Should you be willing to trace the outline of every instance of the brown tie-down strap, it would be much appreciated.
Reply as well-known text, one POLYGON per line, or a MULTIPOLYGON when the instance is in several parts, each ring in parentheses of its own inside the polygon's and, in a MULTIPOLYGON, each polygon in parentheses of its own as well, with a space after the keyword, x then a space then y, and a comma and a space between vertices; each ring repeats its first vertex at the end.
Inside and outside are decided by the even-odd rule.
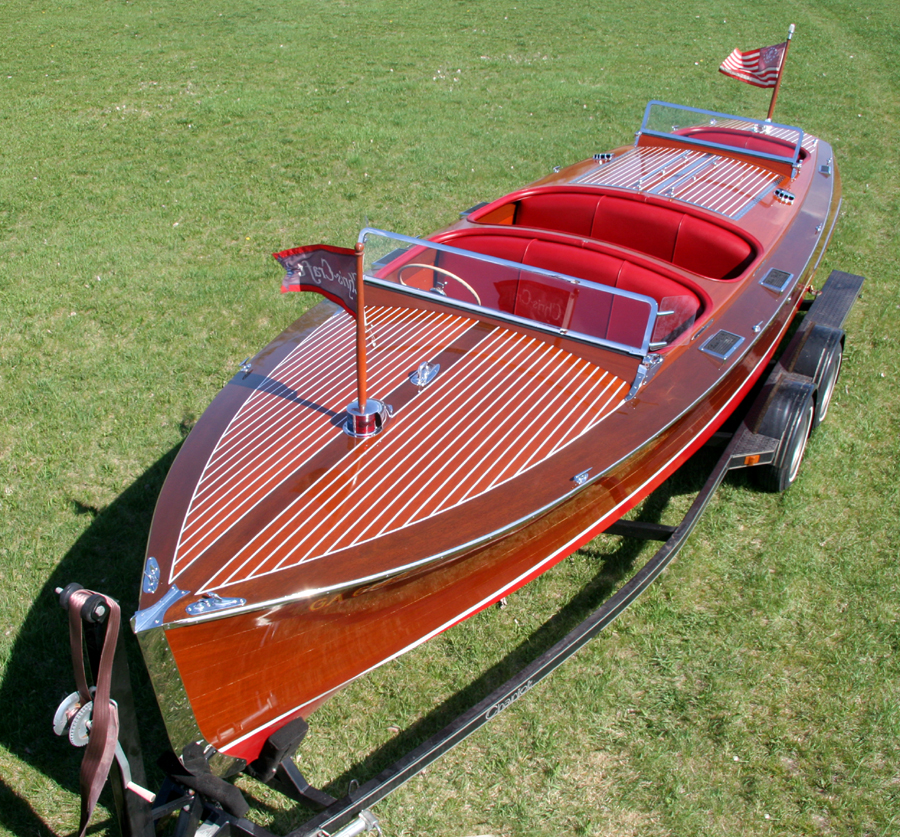
POLYGON ((83 837, 115 756, 119 725, 117 706, 110 698, 111 676, 115 649, 120 627, 120 609, 118 603, 106 596, 82 588, 70 593, 66 604, 69 613, 70 643, 76 683, 83 704, 93 701, 89 738, 80 770, 81 814, 78 837, 83 837), (82 637, 82 619, 100 622, 105 616, 107 622, 94 695, 90 694, 85 673, 82 637))

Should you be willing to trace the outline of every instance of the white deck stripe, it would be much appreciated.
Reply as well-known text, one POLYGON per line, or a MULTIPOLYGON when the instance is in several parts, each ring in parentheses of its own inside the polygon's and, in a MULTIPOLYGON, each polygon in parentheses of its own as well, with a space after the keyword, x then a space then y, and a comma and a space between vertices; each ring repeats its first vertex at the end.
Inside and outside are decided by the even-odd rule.
MULTIPOLYGON (((459 505, 529 469, 588 430, 617 404, 625 382, 562 350, 504 329, 497 329, 439 378, 440 386, 426 389, 392 419, 391 444, 371 446, 364 458, 350 454, 288 506, 210 578, 201 590, 267 575, 380 536, 459 505), (512 457, 515 440, 504 444, 508 431, 497 417, 506 413, 516 397, 539 405, 530 420, 555 419, 538 444, 529 444, 512 457), (389 496, 381 511, 372 516, 377 506, 362 506, 349 498, 386 497, 385 484, 409 487, 398 492, 394 503, 389 496), (451 454, 417 479, 411 465, 447 448, 451 454), (343 501, 362 510, 355 521, 346 521, 322 511, 343 501), (461 489, 444 493, 463 470, 483 475, 461 489), (423 422, 437 401, 454 405, 435 424, 423 422), (466 438, 453 438, 453 430, 465 415, 466 438), (498 366, 506 371, 498 377, 498 366)), ((294 372, 287 369, 278 384, 286 384, 294 372)), ((344 338, 353 343, 349 331, 344 338)))
MULTIPOLYGON (((236 573, 245 567, 247 563, 253 559, 271 540, 294 519, 304 512, 309 503, 307 502, 293 515, 292 519, 287 521, 279 530, 272 534, 270 538, 235 568, 231 575, 224 583, 229 583, 236 573)), ((303 502, 304 498, 309 499, 310 492, 317 497, 316 492, 323 490, 321 486, 315 486, 303 494, 289 506, 276 518, 272 521, 273 525, 299 503, 303 502)), ((221 567, 213 578, 204 585, 204 589, 212 584, 215 578, 219 577, 224 570, 237 561, 240 556, 247 548, 251 547, 256 539, 253 540, 235 555, 231 562, 221 567)), ((461 333, 471 327, 473 321, 463 318, 453 318, 457 332, 461 333)), ((439 351, 444 346, 433 346, 429 355, 430 358, 439 351)), ((352 452, 347 458, 348 462, 360 458, 356 452, 352 452)), ((421 359, 421 348, 416 347, 415 354, 417 360, 421 359)), ((404 368, 404 375, 409 370, 408 363, 404 368)), ((256 569, 250 572, 250 578, 256 573, 256 569)), ((340 463, 334 467, 340 467, 340 463)), ((323 483, 329 483, 325 479, 323 483)), ((267 530, 271 530, 271 524, 267 530)), ((451 339, 446 342, 452 342, 451 339)))
MULTIPOLYGON (((374 457, 360 468, 360 472, 356 474, 356 484, 354 487, 354 493, 358 496, 365 496, 368 494, 377 494, 377 487, 378 483, 374 486, 370 483, 373 475, 381 477, 381 481, 387 480, 391 480, 392 474, 386 471, 380 467, 379 457, 374 457)), ((292 547, 288 555, 284 556, 278 566, 272 570, 261 572, 265 565, 265 561, 261 564, 251 573, 254 576, 286 568, 286 561, 292 559, 296 563, 298 559, 296 553, 302 546, 306 547, 303 554, 299 556, 299 560, 310 560, 310 556, 314 553, 317 547, 321 545, 334 530, 346 525, 346 520, 342 523, 338 523, 333 526, 331 530, 322 534, 317 542, 313 544, 301 542, 292 547)), ((359 542, 361 539, 368 540, 377 535, 370 535, 378 519, 368 523, 356 537, 355 542, 359 542)), ((332 552, 347 545, 348 538, 344 536, 348 533, 345 530, 335 543, 330 546, 325 554, 332 552)), ((471 389, 473 369, 464 369, 465 364, 461 362, 453 368, 460 375, 466 374, 466 378, 471 389)), ((277 552, 289 545, 289 542, 297 536, 299 530, 294 530, 273 550, 277 552)), ((383 534, 390 524, 397 516, 396 512, 394 516, 387 524, 382 524, 378 529, 378 535, 383 534)), ((421 490, 413 494, 411 500, 406 501, 400 511, 421 494, 421 490)), ((430 444, 431 438, 419 439, 420 446, 426 446, 430 444)), ((434 513, 434 509, 427 509, 427 502, 420 507, 422 512, 434 513)), ((442 427, 436 427, 434 435, 438 437, 443 436, 443 431, 442 427)), ((418 450, 409 450, 404 459, 417 455, 418 450)), ((405 450, 402 440, 395 438, 394 441, 398 447, 405 450)), ((328 489, 341 493, 340 488, 336 485, 331 485, 328 489)), ((410 428, 415 432, 416 426, 414 422, 406 424, 406 428, 410 428)), ((294 519, 305 510, 308 504, 302 509, 298 509, 294 519)), ((506 404, 506 400, 501 393, 500 403, 506 404)), ((306 534, 306 539, 316 531, 314 527, 313 531, 306 534)), ((393 433, 400 434, 400 428, 395 428, 393 433)), ((482 445, 476 447, 476 451, 469 454, 469 459, 482 445)), ((492 380, 494 377, 492 368, 490 378, 485 380, 492 380)), ((493 352, 493 347, 487 347, 485 348, 485 355, 488 348, 493 352)), ((464 410, 467 405, 463 403, 460 409, 464 410)), ((402 463, 395 463, 395 467, 401 467, 402 463)), ((309 500, 313 502, 316 498, 310 496, 309 500)), ((494 481, 502 478, 502 473, 494 481)), ((449 416, 451 425, 453 416, 449 416)), ((475 433, 475 428, 472 428, 472 432, 475 433)), ((569 370, 565 374, 571 374, 569 370)), ((423 409, 427 406, 422 404, 423 409)), ((480 396, 477 391, 475 395, 480 396)), ((561 442, 556 445, 558 448, 561 442)), ((516 473, 520 470, 516 468, 516 473)), ((285 531, 283 526, 281 531, 285 531)))
MULTIPOLYGON (((507 466, 503 468, 492 478, 489 473, 472 482, 463 499, 476 495, 504 481, 510 476, 527 469, 536 456, 543 456, 548 442, 541 444, 542 440, 531 439, 522 449, 527 458, 523 461, 513 455, 513 449, 521 443, 521 438, 516 434, 510 434, 511 438, 507 446, 498 452, 497 458, 499 462, 507 462, 507 466), (528 448, 533 448, 532 454, 527 455, 528 448), (488 484, 482 487, 486 479, 488 484)), ((538 412, 529 413, 528 418, 529 425, 540 426, 544 423, 548 414, 551 416, 557 412, 557 403, 562 396, 571 400, 562 387, 558 387, 554 397, 544 399, 538 412)), ((590 380, 586 376, 577 389, 575 395, 590 385, 590 380)), ((601 379, 609 374, 593 367, 593 371, 602 372, 601 379)), ((558 444, 564 444, 566 438, 564 434, 558 444)), ((574 429, 579 425, 573 421, 570 426, 574 429)))
MULTIPOLYGON (((768 187, 774 184, 781 178, 767 169, 748 162, 719 157, 713 167, 699 169, 695 176, 689 176, 687 182, 676 187, 672 197, 732 218, 738 215, 768 187)), ((702 158, 710 155, 710 151, 690 151, 685 155, 683 149, 650 147, 642 147, 634 149, 578 179, 578 183, 629 189, 642 192, 653 192, 668 181, 677 182, 678 173, 686 170, 702 158)), ((668 198, 667 188, 661 191, 668 198)))
MULTIPOLYGON (((454 412, 443 416, 441 424, 430 426, 428 433, 420 433, 415 421, 415 415, 407 415, 402 429, 407 431, 402 437, 396 431, 393 446, 379 451, 362 466, 365 470, 365 476, 358 476, 354 487, 358 495, 377 494, 377 488, 383 483, 392 483, 394 473, 400 470, 409 459, 415 461, 417 454, 431 446, 435 437, 440 438, 446 428, 452 428, 458 415, 465 415, 466 401, 457 402, 454 412), (400 460, 394 458, 397 448, 406 452, 400 460), (379 467, 386 458, 391 468, 379 467), (413 436, 414 444, 408 444, 405 437, 413 436), (374 478, 375 485, 370 484, 374 478)), ((478 388, 469 388, 469 399, 473 400, 494 381, 493 369, 485 362, 480 371, 473 370, 462 360, 450 370, 455 379, 462 379, 461 383, 469 385, 482 381, 478 388)), ((441 392, 446 403, 454 403, 454 390, 446 391, 453 378, 442 382, 441 392)), ((306 551, 293 563, 299 563, 309 558, 311 553, 322 539, 307 546, 306 551)), ((299 549, 299 544, 279 562, 275 569, 284 569, 286 560, 299 549)), ((485 353, 493 348, 496 336, 492 334, 493 339, 485 348, 485 353)), ((346 526, 346 521, 338 520, 332 529, 342 525, 346 526)), ((424 406, 420 403, 416 412, 422 412, 424 406)), ((316 498, 310 498, 313 503, 316 498)))

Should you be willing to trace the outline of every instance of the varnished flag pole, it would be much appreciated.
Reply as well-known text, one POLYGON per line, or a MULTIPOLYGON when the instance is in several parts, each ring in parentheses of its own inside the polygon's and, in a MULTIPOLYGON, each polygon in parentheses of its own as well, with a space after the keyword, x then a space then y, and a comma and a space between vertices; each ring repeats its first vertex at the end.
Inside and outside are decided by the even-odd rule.
POLYGON ((771 121, 776 103, 788 52, 791 40, 795 30, 795 25, 791 23, 789 30, 783 53, 781 57, 781 61, 777 79, 774 89, 767 116, 767 121, 771 121))
POLYGON ((365 414, 367 396, 366 387, 367 372, 366 359, 366 319, 364 299, 364 244, 360 242, 356 244, 356 264, 357 324, 356 344, 357 360, 357 375, 358 405, 360 413, 365 414))
POLYGON ((273 255, 286 270, 281 292, 296 291, 310 291, 321 294, 341 307, 356 320, 357 400, 347 407, 347 420, 343 426, 344 431, 355 437, 365 437, 380 433, 392 412, 390 406, 376 399, 367 399, 367 326, 364 296, 364 245, 361 240, 354 249, 336 247, 323 244, 294 248, 273 255))

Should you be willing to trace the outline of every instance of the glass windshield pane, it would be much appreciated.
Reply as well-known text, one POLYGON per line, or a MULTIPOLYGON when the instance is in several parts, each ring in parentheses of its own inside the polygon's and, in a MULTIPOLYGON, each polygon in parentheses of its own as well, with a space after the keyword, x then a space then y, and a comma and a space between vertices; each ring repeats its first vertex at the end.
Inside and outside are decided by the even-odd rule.
POLYGON ((756 156, 794 164, 799 160, 803 135, 802 130, 796 127, 697 109, 651 100, 647 107, 640 132, 727 150, 739 150, 756 156))
POLYGON ((414 296, 439 297, 442 303, 520 323, 546 331, 640 355, 647 353, 657 312, 657 303, 652 298, 584 280, 428 241, 368 229, 363 231, 365 282, 387 284, 414 296))

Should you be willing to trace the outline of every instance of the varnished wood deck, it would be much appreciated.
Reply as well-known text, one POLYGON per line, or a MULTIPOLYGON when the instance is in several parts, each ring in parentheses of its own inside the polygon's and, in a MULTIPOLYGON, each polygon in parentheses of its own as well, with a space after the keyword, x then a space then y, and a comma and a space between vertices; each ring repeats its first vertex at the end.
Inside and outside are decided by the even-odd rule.
MULTIPOLYGON (((291 492, 291 484, 314 454, 335 439, 341 441, 340 415, 356 394, 353 371, 354 321, 341 313, 325 323, 276 367, 235 415, 207 463, 193 496, 175 556, 171 581, 210 551, 211 561, 197 594, 280 571, 365 543, 451 510, 534 467, 592 428, 621 403, 629 385, 616 375, 539 339, 503 328, 482 326, 473 346, 439 374, 436 380, 396 411, 385 432, 371 443, 351 445, 318 474, 307 475, 304 490, 291 492), (275 495, 283 499, 233 554, 223 555, 214 546, 222 536, 275 495), (352 516, 340 514, 342 508, 354 510, 352 516)), ((431 360, 478 323, 471 318, 418 310, 378 307, 367 310, 371 342, 369 390, 387 400, 423 359, 431 360)))
POLYGON ((716 212, 730 218, 738 218, 780 180, 781 176, 768 169, 740 160, 721 157, 705 151, 658 147, 638 147, 586 174, 578 180, 579 184, 624 188, 672 198, 716 212))

